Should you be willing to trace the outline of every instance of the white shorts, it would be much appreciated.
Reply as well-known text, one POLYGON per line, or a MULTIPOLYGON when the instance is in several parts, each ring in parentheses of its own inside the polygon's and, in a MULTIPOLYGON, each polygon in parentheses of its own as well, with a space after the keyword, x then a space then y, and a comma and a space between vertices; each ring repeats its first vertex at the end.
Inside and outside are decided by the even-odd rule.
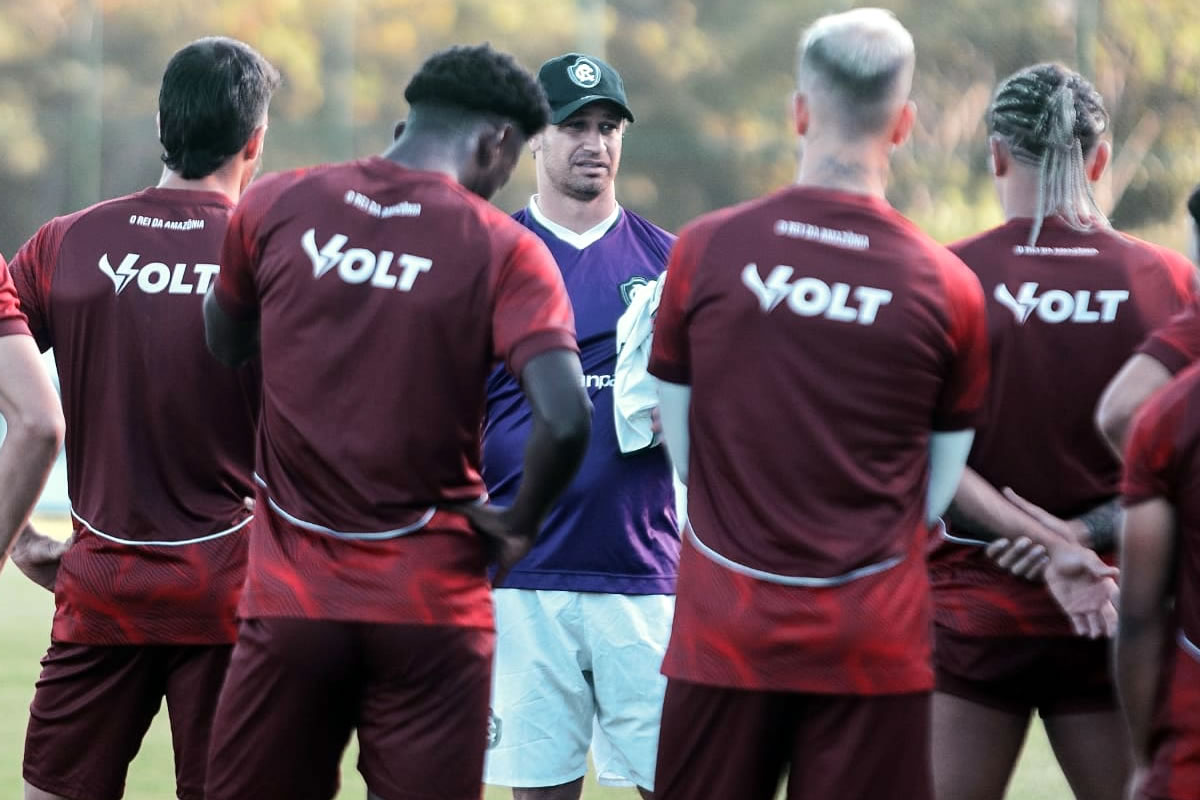
POLYGON ((673 595, 628 595, 521 589, 494 590, 497 635, 485 783, 524 788, 557 786, 585 775, 590 744, 598 782, 607 785, 653 787, 660 719, 666 680, 659 671, 671 630, 675 599, 673 595))

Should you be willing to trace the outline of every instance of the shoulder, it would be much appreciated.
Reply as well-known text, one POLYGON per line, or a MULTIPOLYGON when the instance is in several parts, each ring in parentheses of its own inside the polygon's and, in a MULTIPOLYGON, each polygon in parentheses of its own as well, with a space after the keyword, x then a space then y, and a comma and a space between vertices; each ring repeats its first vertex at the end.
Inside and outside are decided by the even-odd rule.
POLYGON ((267 206, 273 203, 289 190, 309 180, 316 180, 328 175, 342 165, 327 164, 313 167, 307 167, 265 174, 255 179, 244 192, 239 203, 239 207, 267 206))
POLYGON ((705 247, 724 234, 738 233, 742 226, 754 224, 765 217, 768 204, 774 196, 768 196, 715 210, 702 215, 683 226, 678 235, 678 241, 681 248, 685 245, 693 250, 705 247))
POLYGON ((985 230, 973 235, 958 240, 947 245, 947 249, 965 262, 978 255, 993 255, 1007 250, 1006 226, 1002 225, 985 230))

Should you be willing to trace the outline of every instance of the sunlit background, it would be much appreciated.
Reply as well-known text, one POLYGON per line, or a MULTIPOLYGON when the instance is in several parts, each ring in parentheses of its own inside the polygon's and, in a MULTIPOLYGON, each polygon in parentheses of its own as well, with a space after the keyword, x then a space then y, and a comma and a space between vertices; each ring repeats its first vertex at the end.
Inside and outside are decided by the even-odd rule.
MULTIPOLYGON (((395 122, 404 116, 403 88, 420 61, 446 44, 485 41, 515 53, 530 69, 562 51, 581 50, 607 59, 622 73, 637 121, 628 132, 618 185, 620 201, 671 229, 706 211, 785 185, 795 172, 797 148, 788 118, 795 44, 800 30, 818 15, 860 3, 751 0, 0 0, 0 253, 10 255, 48 218, 156 183, 161 168, 154 125, 158 84, 165 62, 175 50, 200 35, 225 34, 250 42, 279 67, 286 80, 272 107, 265 163, 269 171, 378 153, 387 146, 395 122)), ((1183 200, 1200 175, 1196 128, 1200 115, 1200 6, 1180 0, 881 0, 909 26, 917 41, 918 65, 915 92, 921 119, 911 142, 896 154, 891 201, 943 242, 997 223, 1001 216, 988 176, 983 116, 995 81, 1022 66, 1040 60, 1061 60, 1091 76, 1109 104, 1116 157, 1098 192, 1117 227, 1180 249, 1185 245, 1183 200)), ((496 203, 512 211, 526 202, 534 181, 527 158, 496 203)), ((61 463, 44 501, 50 508, 66 507, 61 463)))

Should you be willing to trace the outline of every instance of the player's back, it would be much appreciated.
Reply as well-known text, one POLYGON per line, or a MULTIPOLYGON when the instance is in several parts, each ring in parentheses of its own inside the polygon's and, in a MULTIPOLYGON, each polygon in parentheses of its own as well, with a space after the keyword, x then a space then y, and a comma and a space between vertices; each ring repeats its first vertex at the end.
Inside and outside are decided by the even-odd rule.
POLYGON ((54 349, 67 423, 68 483, 77 536, 60 569, 55 637, 68 641, 110 643, 146 641, 232 641, 233 611, 245 564, 245 542, 240 530, 249 517, 242 500, 252 493, 251 472, 259 383, 256 365, 233 371, 220 366, 206 350, 201 303, 219 270, 219 252, 233 203, 217 192, 149 188, 49 222, 19 252, 12 267, 39 346, 54 349))
MULTIPOLYGON (((693 236, 699 250, 688 299, 693 426, 688 512, 698 539, 734 562, 784 576, 826 579, 880 566, 904 554, 923 521, 930 430, 969 427, 945 401, 958 336, 967 324, 956 317, 970 311, 974 280, 956 259, 919 232, 884 201, 832 191, 792 188, 701 222, 693 236)), ((982 386, 987 372, 970 377, 982 386)))
POLYGON ((251 269, 259 293, 264 390, 258 471, 268 496, 287 517, 340 532, 378 532, 418 523, 436 504, 477 499, 485 493, 478 473, 480 424, 484 413, 484 383, 498 353, 512 343, 494 341, 501 317, 541 318, 541 294, 528 294, 529 307, 497 302, 499 283, 521 279, 507 269, 526 248, 543 246, 518 224, 444 175, 407 169, 384 158, 375 158, 266 177, 244 200, 246 230, 254 230, 250 253, 262 249, 251 269))
POLYGON ((1094 421, 1095 408, 1106 385, 1147 335, 1183 308, 1192 293, 1193 267, 1182 255, 1109 230, 1081 235, 1053 216, 1046 220, 1035 247, 1027 246, 1032 220, 1018 219, 950 247, 978 276, 986 294, 993 374, 985 418, 978 431, 968 464, 995 486, 1008 486, 1059 517, 1071 518, 1113 497, 1118 491, 1121 464, 1104 441, 1094 421))
MULTIPOLYGON (((1183 256, 1110 230, 1080 234, 1055 218, 1048 218, 1034 247, 1028 246, 1031 220, 1019 218, 950 247, 977 273, 986 294, 992 371, 985 416, 978 430, 968 464, 993 486, 1009 488, 1061 518, 1073 518, 1113 498, 1118 490, 1121 466, 1096 427, 1095 410, 1105 386, 1146 336, 1184 306, 1192 292, 1193 268, 1183 256)), ((932 570, 939 624, 968 635, 1071 635, 1069 622, 1042 584, 1017 579, 993 564, 981 550, 978 533, 950 525, 950 538, 934 552, 932 570)))

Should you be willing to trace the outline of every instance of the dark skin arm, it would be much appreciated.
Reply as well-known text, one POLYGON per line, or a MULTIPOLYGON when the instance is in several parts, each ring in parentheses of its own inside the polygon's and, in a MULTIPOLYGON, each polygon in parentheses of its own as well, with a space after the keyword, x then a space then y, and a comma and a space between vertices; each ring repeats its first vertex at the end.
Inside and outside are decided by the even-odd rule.
POLYGON ((239 319, 231 316, 222 309, 216 298, 214 291, 210 289, 204 300, 204 310, 206 341, 209 351, 223 364, 230 367, 238 367, 258 354, 259 348, 259 324, 257 318, 239 319))
POLYGON ((1177 535, 1174 509, 1164 498, 1155 498, 1127 509, 1121 539, 1122 584, 1114 672, 1122 710, 1129 725, 1136 763, 1143 769, 1150 761, 1150 739, 1155 697, 1159 688, 1160 668, 1170 634, 1170 602, 1174 592, 1173 573, 1177 535))
POLYGON ((591 403, 582 385, 582 373, 578 356, 569 350, 552 350, 533 357, 520 374, 521 385, 532 410, 533 425, 526 447, 522 480, 512 506, 505 508, 488 505, 456 506, 488 540, 503 573, 523 557, 533 545, 543 519, 576 473, 585 453, 590 434, 592 415, 591 403))

